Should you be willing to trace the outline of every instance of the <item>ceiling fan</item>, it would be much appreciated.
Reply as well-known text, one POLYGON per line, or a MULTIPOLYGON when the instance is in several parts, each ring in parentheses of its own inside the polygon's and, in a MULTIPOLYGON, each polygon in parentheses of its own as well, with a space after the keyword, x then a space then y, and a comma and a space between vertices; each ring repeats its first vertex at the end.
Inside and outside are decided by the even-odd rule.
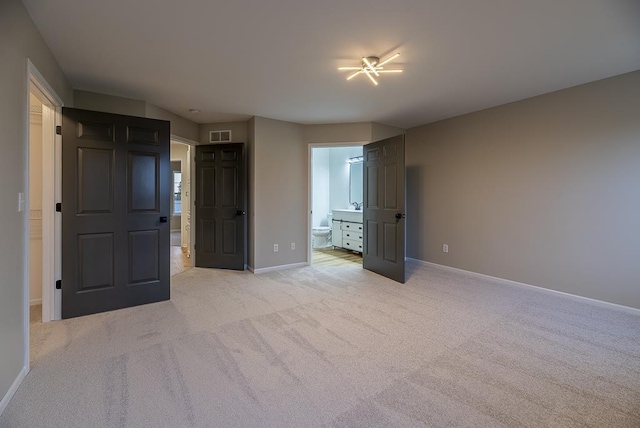
POLYGON ((373 84, 377 86, 378 83, 375 77, 380 77, 380 74, 385 73, 400 73, 404 71, 401 69, 387 69, 383 66, 398 57, 401 53, 397 53, 380 62, 380 58, 375 56, 362 57, 362 62, 361 66, 355 67, 339 67, 338 70, 343 71, 356 71, 347 77, 347 81, 361 74, 365 74, 370 79, 373 84))

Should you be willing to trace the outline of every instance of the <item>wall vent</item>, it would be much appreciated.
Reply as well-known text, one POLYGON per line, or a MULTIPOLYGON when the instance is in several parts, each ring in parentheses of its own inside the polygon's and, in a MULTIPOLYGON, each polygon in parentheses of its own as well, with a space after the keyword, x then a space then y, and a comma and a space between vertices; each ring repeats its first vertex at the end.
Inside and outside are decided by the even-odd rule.
POLYGON ((232 137, 231 130, 221 130, 219 131, 210 131, 210 138, 209 142, 212 143, 216 143, 231 142, 232 137))

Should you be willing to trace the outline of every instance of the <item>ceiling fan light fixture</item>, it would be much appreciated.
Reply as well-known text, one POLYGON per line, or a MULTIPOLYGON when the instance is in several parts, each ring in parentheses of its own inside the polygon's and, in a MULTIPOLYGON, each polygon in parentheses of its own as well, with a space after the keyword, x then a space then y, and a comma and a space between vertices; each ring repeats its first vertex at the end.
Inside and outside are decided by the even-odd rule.
POLYGON ((400 56, 400 53, 398 52, 385 60, 379 64, 378 65, 378 66, 382 66, 387 63, 391 61, 400 56))
POLYGON ((378 59, 373 57, 369 57, 374 61, 370 61, 370 59, 366 57, 362 58, 363 63, 367 66, 369 70, 377 76, 379 76, 378 72, 374 66, 380 60, 378 59))
POLYGON ((356 72, 351 74, 345 79, 350 80, 360 74, 365 74, 376 87, 379 83, 374 77, 374 75, 379 78, 381 73, 401 73, 403 69, 386 69, 382 66, 398 57, 401 53, 397 53, 381 62, 379 57, 375 56, 361 57, 361 65, 358 67, 339 67, 338 71, 354 71, 356 72))

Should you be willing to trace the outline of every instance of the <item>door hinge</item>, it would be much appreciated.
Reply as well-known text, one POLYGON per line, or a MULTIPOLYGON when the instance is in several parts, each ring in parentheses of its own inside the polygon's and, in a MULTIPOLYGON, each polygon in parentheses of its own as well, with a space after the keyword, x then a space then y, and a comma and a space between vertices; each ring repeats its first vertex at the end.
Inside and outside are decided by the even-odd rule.
POLYGON ((55 288, 58 290, 60 290, 62 285, 62 281, 61 280, 57 280, 55 284, 55 288))
POLYGON ((62 135, 62 127, 59 125, 57 125, 56 128, 56 134, 58 135, 62 135))
POLYGON ((62 212, 62 204, 60 203, 56 203, 55 207, 55 211, 58 212, 62 212))

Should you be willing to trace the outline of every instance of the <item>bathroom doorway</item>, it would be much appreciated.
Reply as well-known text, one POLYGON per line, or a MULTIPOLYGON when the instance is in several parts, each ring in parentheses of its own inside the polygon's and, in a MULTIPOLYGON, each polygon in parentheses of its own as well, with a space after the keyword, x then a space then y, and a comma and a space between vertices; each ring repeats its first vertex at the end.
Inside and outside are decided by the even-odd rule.
POLYGON ((325 144, 310 145, 310 195, 309 260, 311 264, 336 266, 345 265, 362 265, 362 206, 363 198, 362 163, 363 143, 325 144))

